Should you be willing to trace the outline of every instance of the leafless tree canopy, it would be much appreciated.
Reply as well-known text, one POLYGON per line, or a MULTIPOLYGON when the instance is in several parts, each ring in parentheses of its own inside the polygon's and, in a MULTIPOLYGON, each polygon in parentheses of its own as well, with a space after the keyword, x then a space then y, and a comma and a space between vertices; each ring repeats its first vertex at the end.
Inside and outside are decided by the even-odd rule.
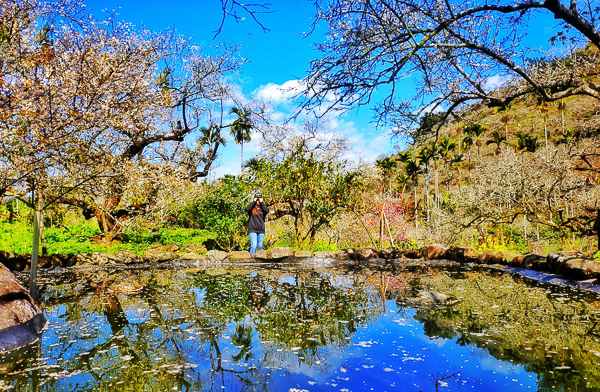
POLYGON ((365 104, 375 104, 378 121, 398 124, 398 133, 406 131, 427 111, 443 110, 450 114, 477 100, 495 106, 503 106, 518 97, 535 91, 545 101, 554 101, 571 95, 584 94, 600 99, 600 87, 585 78, 591 72, 595 72, 600 41, 599 23, 600 5, 590 0, 562 3, 558 0, 494 2, 480 1, 452 2, 441 0, 333 0, 322 5, 314 24, 325 22, 329 27, 328 40, 317 47, 323 56, 311 62, 303 108, 311 109, 335 99, 329 110, 343 110, 365 104), (564 53, 542 53, 526 44, 524 37, 529 31, 533 20, 543 14, 552 16, 556 20, 555 33, 551 41, 563 43, 564 53), (416 89, 412 99, 403 99, 403 89, 412 84, 416 89))

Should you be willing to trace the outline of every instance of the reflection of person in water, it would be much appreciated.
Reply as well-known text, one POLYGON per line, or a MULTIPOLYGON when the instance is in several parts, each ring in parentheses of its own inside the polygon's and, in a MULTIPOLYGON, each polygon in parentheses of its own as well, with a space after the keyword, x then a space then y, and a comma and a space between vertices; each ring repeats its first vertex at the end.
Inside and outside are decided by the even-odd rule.
POLYGON ((250 278, 249 285, 250 290, 249 303, 250 306, 254 307, 255 311, 260 312, 264 312, 267 305, 269 301, 270 297, 266 280, 263 276, 257 275, 250 278))

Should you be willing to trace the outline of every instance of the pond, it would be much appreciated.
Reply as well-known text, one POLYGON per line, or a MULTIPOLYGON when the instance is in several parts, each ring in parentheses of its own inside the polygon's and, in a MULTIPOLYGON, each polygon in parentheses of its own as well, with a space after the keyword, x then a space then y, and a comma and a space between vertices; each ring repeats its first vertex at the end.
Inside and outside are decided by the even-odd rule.
POLYGON ((162 269, 108 270, 41 276, 47 323, 40 342, 18 357, 0 358, 0 390, 23 391, 423 391, 565 391, 600 390, 600 299, 596 294, 537 283, 523 277, 491 271, 409 265, 358 265, 334 263, 306 265, 283 264, 277 265, 251 264, 162 269))

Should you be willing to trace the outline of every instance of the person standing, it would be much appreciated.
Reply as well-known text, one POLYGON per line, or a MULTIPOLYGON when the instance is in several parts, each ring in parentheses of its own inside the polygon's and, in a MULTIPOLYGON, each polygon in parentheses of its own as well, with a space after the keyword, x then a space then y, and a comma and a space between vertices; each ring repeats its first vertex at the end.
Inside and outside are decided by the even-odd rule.
POLYGON ((263 246, 265 231, 265 218, 269 211, 269 207, 264 202, 261 193, 256 193, 253 200, 245 209, 249 216, 248 227, 251 246, 250 253, 252 254, 262 250, 263 246))

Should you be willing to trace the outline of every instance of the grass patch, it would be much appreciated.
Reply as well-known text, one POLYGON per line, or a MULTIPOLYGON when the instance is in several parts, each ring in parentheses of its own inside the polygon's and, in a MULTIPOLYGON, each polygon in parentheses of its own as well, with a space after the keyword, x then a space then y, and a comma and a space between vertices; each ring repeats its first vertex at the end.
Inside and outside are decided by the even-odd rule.
MULTIPOLYGON (((100 252, 105 253, 114 253, 120 250, 127 250, 132 251, 139 255, 143 255, 145 249, 156 244, 168 245, 175 244, 182 248, 182 253, 187 252, 183 248, 187 245, 196 244, 200 245, 208 239, 213 238, 213 234, 204 230, 185 229, 181 228, 160 229, 154 232, 142 231, 132 231, 123 233, 123 243, 110 246, 91 243, 91 238, 100 234, 98 227, 92 222, 83 222, 67 227, 52 227, 45 229, 46 241, 49 254, 72 254, 100 252)), ((12 222, 0 221, 0 250, 17 253, 31 253, 33 238, 33 229, 32 224, 25 222, 12 222)))

